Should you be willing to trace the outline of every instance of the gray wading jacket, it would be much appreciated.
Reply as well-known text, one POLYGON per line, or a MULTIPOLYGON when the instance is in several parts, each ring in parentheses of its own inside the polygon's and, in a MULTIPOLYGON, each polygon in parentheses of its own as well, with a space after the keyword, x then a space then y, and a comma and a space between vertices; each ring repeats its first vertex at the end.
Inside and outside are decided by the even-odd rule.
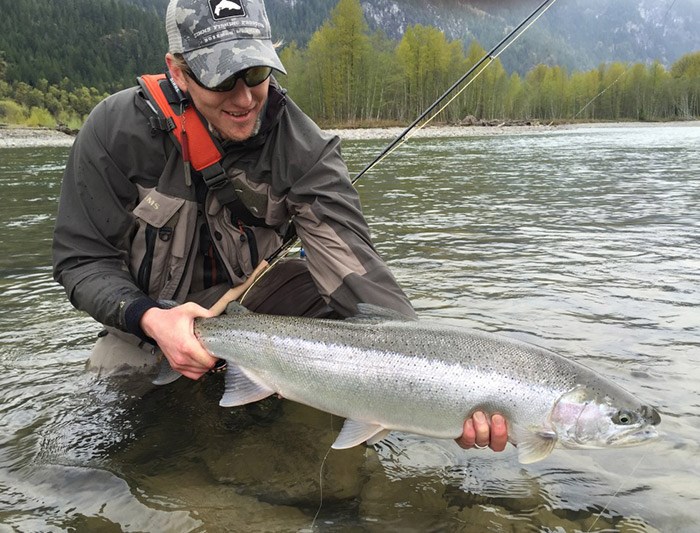
POLYGON ((367 225, 362 215, 357 192, 352 185, 340 153, 339 139, 325 134, 272 82, 265 117, 259 134, 243 143, 226 142, 223 164, 243 203, 266 226, 238 227, 227 210, 210 191, 203 205, 198 205, 193 186, 186 186, 182 158, 166 132, 153 131, 148 119, 152 115, 139 88, 128 89, 111 96, 96 106, 75 140, 64 175, 53 243, 54 277, 65 289, 73 305, 102 323, 130 333, 141 334, 138 320, 156 299, 186 300, 192 283, 194 256, 199 244, 198 217, 204 216, 232 286, 242 283, 254 268, 247 236, 253 231, 260 260, 270 255, 281 243, 280 235, 291 217, 307 254, 309 270, 322 296, 342 316, 354 315, 358 302, 369 302, 413 316, 412 307, 372 245, 367 225))

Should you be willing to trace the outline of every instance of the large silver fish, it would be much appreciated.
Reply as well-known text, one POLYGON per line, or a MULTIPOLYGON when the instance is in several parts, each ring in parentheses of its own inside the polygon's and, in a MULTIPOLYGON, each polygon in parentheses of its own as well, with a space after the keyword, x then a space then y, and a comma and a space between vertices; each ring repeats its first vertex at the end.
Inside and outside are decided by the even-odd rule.
POLYGON ((509 440, 517 446, 519 462, 530 463, 546 458, 557 444, 570 448, 601 448, 636 445, 657 437, 658 412, 606 378, 588 368, 545 349, 508 338, 437 323, 405 320, 393 312, 362 304, 360 316, 343 321, 264 315, 249 312, 240 306, 229 307, 226 316, 196 320, 195 334, 212 354, 227 361, 225 392, 220 402, 221 406, 236 406, 254 402, 276 393, 286 398, 347 418, 333 448, 348 448, 366 441, 373 444, 394 430, 453 440, 461 435, 464 421, 476 410, 504 415, 509 425, 509 440))

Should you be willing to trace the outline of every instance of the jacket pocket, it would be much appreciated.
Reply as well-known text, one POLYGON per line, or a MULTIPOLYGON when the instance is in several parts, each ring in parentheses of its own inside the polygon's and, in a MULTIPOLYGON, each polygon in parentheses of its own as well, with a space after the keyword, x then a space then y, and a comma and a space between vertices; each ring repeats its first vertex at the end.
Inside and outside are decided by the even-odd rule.
POLYGON ((281 244, 281 238, 274 229, 248 225, 238 220, 232 219, 231 213, 227 207, 222 207, 214 197, 207 212, 209 226, 217 248, 234 285, 240 284, 250 275, 261 260, 265 258, 281 244))
POLYGON ((154 298, 160 297, 162 289, 172 276, 172 267, 177 259, 183 259, 185 255, 186 241, 179 233, 184 229, 178 226, 180 211, 185 203, 184 199, 166 195, 154 189, 149 192, 133 211, 138 227, 132 240, 131 266, 131 272, 141 289, 150 296, 154 298))

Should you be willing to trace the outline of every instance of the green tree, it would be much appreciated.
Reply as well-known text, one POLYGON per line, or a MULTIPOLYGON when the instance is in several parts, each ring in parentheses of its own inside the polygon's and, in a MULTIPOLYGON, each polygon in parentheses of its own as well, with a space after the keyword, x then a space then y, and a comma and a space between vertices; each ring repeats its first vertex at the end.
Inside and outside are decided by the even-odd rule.
POLYGON ((675 86, 674 97, 676 104, 677 114, 684 118, 700 117, 700 51, 692 53, 687 54, 682 57, 671 66, 670 73, 675 86))
POLYGON ((587 72, 576 72, 571 75, 569 85, 570 85, 571 105, 570 112, 563 118, 584 119, 592 120, 596 118, 597 103, 596 102, 599 94, 600 78, 600 73, 598 69, 594 69, 587 72))
POLYGON ((308 65, 314 65, 314 72, 317 76, 323 104, 321 111, 325 119, 351 121, 359 115, 361 97, 367 86, 366 73, 371 52, 368 30, 359 0, 341 0, 331 14, 331 19, 327 22, 313 35, 308 48, 308 65))
POLYGON ((449 43, 442 32, 432 27, 417 25, 407 28, 396 50, 396 56, 404 74, 406 94, 405 99, 406 107, 411 117, 421 114, 452 83, 451 77, 452 73, 451 65, 455 57, 455 51, 462 48, 459 43, 449 43))

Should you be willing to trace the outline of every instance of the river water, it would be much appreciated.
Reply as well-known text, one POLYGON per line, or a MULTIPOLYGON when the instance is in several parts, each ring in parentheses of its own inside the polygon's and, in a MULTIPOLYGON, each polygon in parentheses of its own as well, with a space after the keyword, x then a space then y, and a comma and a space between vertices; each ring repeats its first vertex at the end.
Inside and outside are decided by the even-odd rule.
MULTIPOLYGON (((537 129, 492 135, 412 139, 358 183, 375 242, 422 316, 534 342, 595 368, 660 410, 662 439, 636 448, 582 451, 557 449, 543 462, 520 466, 512 446, 502 453, 460 450, 454 443, 396 434, 375 447, 330 452, 320 466, 342 421, 290 402, 265 402, 241 409, 218 408, 221 383, 214 377, 195 383, 182 380, 137 399, 84 372, 83 365, 100 325, 73 309, 50 275, 50 239, 67 148, 0 148, 0 180, 4 202, 0 222, 0 531, 378 531, 625 531, 696 532, 700 521, 700 369, 700 126, 692 124, 537 129)), ((350 169, 357 172, 384 146, 385 140, 343 141, 350 169)))

